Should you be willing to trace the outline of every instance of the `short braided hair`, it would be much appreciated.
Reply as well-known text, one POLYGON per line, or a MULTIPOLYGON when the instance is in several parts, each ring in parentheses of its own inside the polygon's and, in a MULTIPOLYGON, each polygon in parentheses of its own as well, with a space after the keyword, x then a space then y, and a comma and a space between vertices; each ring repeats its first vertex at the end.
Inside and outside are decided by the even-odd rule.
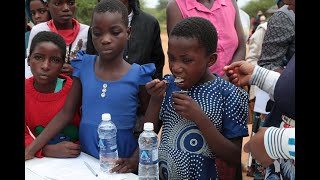
POLYGON ((54 32, 48 31, 42 31, 38 33, 33 37, 30 47, 30 55, 32 54, 35 48, 39 43, 44 42, 51 42, 59 47, 61 51, 61 58, 64 59, 65 59, 66 55, 66 44, 64 40, 61 35, 58 34, 54 32))
POLYGON ((184 19, 176 24, 173 28, 170 34, 170 38, 172 36, 190 38, 194 38, 198 39, 199 44, 203 47, 206 48, 207 55, 211 54, 216 52, 217 46, 217 41, 218 41, 216 28, 214 26, 211 22, 206 19, 199 17, 190 17, 184 19))
POLYGON ((109 12, 113 13, 117 12, 121 14, 122 16, 122 20, 126 27, 128 27, 128 12, 126 7, 121 1, 117 0, 101 0, 96 6, 93 11, 93 13, 100 13, 109 12))

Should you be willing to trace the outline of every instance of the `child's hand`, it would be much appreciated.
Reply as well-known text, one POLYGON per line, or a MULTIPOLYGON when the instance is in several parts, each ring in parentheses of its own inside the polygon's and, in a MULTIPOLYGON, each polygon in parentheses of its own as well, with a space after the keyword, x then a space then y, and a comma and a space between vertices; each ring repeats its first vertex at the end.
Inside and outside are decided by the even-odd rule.
POLYGON ((166 90, 166 81, 164 80, 160 81, 159 79, 155 79, 151 81, 146 84, 145 87, 148 93, 152 96, 154 96, 163 97, 166 90))
POLYGON ((34 158, 34 154, 32 155, 31 155, 28 147, 26 148, 25 149, 25 160, 29 160, 34 158))
POLYGON ((173 106, 176 112, 183 117, 189 120, 195 121, 203 118, 201 118, 204 114, 203 110, 200 107, 191 97, 185 94, 176 93, 172 93, 172 96, 173 106))
POLYGON ((71 64, 64 63, 62 68, 61 73, 62 73, 68 76, 71 76, 73 72, 73 68, 71 64))
POLYGON ((60 158, 74 158, 79 156, 81 152, 80 149, 80 145, 72 142, 66 141, 62 141, 62 142, 55 144, 50 145, 46 145, 43 149, 43 154, 44 156, 60 158))
POLYGON ((137 172, 138 168, 139 159, 131 157, 132 158, 120 158, 114 163, 118 164, 118 165, 110 170, 110 173, 116 172, 117 173, 128 173, 137 172))

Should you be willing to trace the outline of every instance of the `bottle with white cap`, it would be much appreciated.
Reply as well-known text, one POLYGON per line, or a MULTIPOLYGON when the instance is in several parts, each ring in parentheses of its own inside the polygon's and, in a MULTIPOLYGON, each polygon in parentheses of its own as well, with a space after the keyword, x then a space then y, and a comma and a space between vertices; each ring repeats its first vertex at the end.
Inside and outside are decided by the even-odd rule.
POLYGON ((158 152, 158 138, 157 134, 152 130, 154 130, 153 123, 147 122, 148 123, 144 123, 144 130, 140 135, 138 140, 139 146, 139 163, 138 172, 139 180, 157 180, 159 179, 158 152))
POLYGON ((117 139, 116 137, 117 129, 115 125, 111 120, 111 116, 109 113, 106 113, 102 114, 102 121, 99 125, 98 127, 99 143, 99 153, 100 167, 101 171, 108 174, 110 169, 111 169, 115 166, 115 162, 118 158, 117 139))

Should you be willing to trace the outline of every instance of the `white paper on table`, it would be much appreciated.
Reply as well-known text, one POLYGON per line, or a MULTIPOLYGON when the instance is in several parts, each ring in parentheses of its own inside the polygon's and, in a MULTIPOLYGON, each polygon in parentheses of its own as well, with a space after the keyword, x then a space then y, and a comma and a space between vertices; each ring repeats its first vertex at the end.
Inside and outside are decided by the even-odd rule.
POLYGON ((104 175, 100 169, 99 162, 90 158, 86 156, 81 153, 79 157, 75 158, 50 158, 50 161, 41 162, 41 163, 26 167, 45 179, 49 179, 45 177, 49 177, 53 179, 62 180, 90 180, 105 179, 120 180, 127 179, 127 174, 118 174, 104 175), (93 174, 87 167, 84 163, 85 160, 99 176, 97 177, 93 175, 93 174))

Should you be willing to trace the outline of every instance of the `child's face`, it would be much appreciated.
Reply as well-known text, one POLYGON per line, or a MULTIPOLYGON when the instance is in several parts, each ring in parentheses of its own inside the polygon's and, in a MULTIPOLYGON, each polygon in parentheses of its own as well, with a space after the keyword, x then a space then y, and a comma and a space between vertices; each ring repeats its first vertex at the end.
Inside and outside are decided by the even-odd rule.
POLYGON ((30 2, 30 12, 32 16, 32 19, 35 24, 48 21, 50 18, 48 9, 45 5, 44 3, 39 0, 34 0, 30 2))
POLYGON ((206 54, 206 49, 200 46, 196 38, 186 38, 182 37, 170 36, 168 44, 168 51, 169 67, 174 77, 179 77, 185 80, 181 83, 177 83, 177 86, 183 89, 191 88, 195 84, 201 84, 207 81, 206 75, 209 70, 207 69, 214 60, 212 56, 206 54))
POLYGON ((104 59, 113 59, 117 57, 121 57, 126 44, 129 37, 130 29, 126 26, 122 20, 122 14, 116 12, 112 13, 108 12, 102 13, 94 13, 92 23, 92 41, 100 57, 104 59))
POLYGON ((48 5, 52 19, 62 24, 65 23, 70 22, 74 16, 76 8, 75 0, 50 0, 48 4, 48 5))
POLYGON ((55 84, 56 79, 61 72, 62 67, 64 62, 64 60, 62 57, 62 52, 60 48, 58 46, 51 42, 40 42, 40 43, 36 45, 33 51, 30 55, 28 59, 28 64, 29 64, 36 83, 44 85, 49 84, 54 82, 55 84))

